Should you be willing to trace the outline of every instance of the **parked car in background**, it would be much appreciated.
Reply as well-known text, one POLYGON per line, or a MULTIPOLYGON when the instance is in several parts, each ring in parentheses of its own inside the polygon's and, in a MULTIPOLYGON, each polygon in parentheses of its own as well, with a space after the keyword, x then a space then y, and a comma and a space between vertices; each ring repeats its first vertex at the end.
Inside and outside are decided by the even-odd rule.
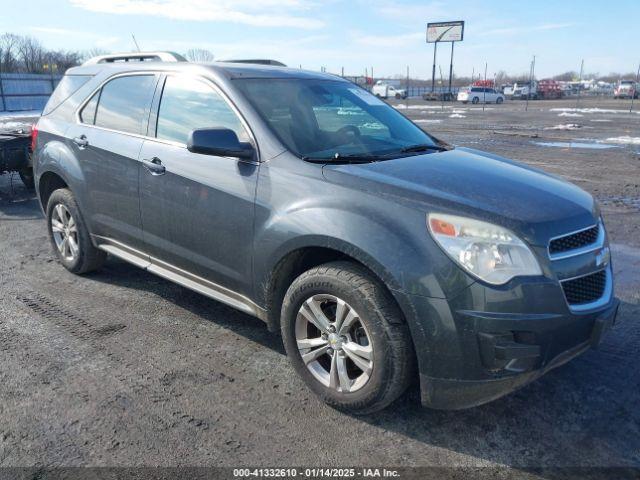
MULTIPOLYGON (((608 240, 598 205, 589 193, 559 178, 494 154, 453 146, 437 139, 367 91, 337 76, 272 66, 225 63, 196 64, 180 61, 137 61, 144 53, 93 60, 67 72, 75 89, 50 100, 33 133, 35 183, 53 251, 66 270, 79 275, 99 268, 109 254, 265 321, 270 331, 280 331, 293 369, 322 400, 339 409, 361 414, 379 411, 400 396, 412 382, 420 381, 422 403, 435 408, 456 409, 478 405, 505 395, 598 344, 615 319, 619 301, 615 298, 608 240)), ((212 336, 213 348, 236 348, 212 336)), ((262 362, 269 356, 248 354, 246 361, 262 362)), ((60 283, 69 283, 60 269, 60 283)))
POLYGON ((406 89, 401 88, 392 84, 387 81, 379 80, 372 88, 372 93, 379 98, 394 98, 403 99, 407 98, 407 93, 406 89))
POLYGON ((498 92, 494 88, 482 87, 472 87, 465 89, 461 89, 458 94, 457 100, 465 104, 469 102, 473 104, 483 103, 494 103, 499 104, 503 103, 505 98, 503 94, 498 92))
POLYGON ((637 83, 633 80, 621 80, 614 90, 614 99, 625 98, 638 98, 639 92, 637 83))

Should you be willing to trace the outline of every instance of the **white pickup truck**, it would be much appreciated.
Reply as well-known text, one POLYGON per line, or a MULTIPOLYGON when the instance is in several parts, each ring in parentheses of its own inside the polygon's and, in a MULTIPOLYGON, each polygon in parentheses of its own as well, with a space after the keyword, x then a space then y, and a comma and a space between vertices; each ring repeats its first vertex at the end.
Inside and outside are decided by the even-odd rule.
POLYGON ((372 93, 376 96, 380 98, 400 98, 404 99, 407 98, 407 93, 406 89, 402 89, 387 82, 382 80, 378 80, 372 88, 372 93))

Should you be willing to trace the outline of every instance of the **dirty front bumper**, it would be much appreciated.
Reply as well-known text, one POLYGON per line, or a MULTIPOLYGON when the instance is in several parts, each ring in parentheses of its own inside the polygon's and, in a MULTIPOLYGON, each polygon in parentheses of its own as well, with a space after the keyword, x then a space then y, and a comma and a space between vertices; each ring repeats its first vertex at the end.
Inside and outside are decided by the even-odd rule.
POLYGON ((606 331, 615 323, 619 302, 613 295, 608 302, 596 309, 578 314, 569 310, 557 286, 552 284, 529 284, 525 282, 516 288, 518 301, 490 303, 480 287, 470 289, 457 299, 437 299, 404 294, 400 297, 401 307, 415 317, 409 323, 413 336, 419 367, 422 404, 430 408, 454 410, 476 406, 498 398, 538 378, 550 370, 563 364, 592 347, 597 347, 606 331), (482 303, 486 308, 468 309, 482 303), (493 307, 504 312, 487 312, 493 307))

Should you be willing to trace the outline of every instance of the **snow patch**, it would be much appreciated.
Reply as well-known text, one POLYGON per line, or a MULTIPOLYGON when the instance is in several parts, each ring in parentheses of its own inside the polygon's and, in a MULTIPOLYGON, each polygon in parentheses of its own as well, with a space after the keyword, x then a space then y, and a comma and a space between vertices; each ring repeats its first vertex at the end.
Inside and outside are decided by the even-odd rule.
POLYGON ((577 124, 561 124, 550 127, 546 127, 543 129, 548 130, 575 130, 581 128, 581 125, 577 124))
POLYGON ((395 105, 394 108, 399 109, 417 109, 421 110, 432 109, 437 109, 439 110, 443 108, 447 109, 452 108, 451 106, 447 105, 443 106, 439 105, 409 105, 407 108, 407 105, 403 104, 398 104, 400 105, 395 105))
POLYGON ((615 114, 620 113, 629 113, 629 110, 615 109, 603 109, 595 107, 596 108, 553 108, 548 111, 555 112, 569 112, 590 113, 611 113, 615 114))
POLYGON ((417 119, 412 121, 415 123, 433 123, 433 124, 437 123, 441 123, 443 121, 440 119, 417 119))
POLYGON ((622 136, 618 137, 611 137, 604 140, 598 141, 601 143, 612 143, 616 144, 635 145, 640 145, 640 137, 622 136))
POLYGON ((574 113, 564 112, 557 115, 560 117, 583 117, 583 115, 578 113, 574 113))
POLYGON ((449 115, 449 118, 467 118, 465 117, 467 116, 456 113, 452 113, 454 114, 449 115))

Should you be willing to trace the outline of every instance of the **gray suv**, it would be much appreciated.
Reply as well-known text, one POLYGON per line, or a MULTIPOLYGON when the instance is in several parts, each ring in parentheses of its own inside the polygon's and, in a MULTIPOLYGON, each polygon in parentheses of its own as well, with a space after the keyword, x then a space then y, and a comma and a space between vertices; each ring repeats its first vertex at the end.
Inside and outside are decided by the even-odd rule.
POLYGON ((311 390, 332 406, 358 414, 380 410, 402 394, 411 382, 419 381, 423 405, 455 410, 478 405, 506 394, 594 346, 614 322, 619 302, 614 296, 608 240, 598 206, 590 194, 558 178, 498 156, 448 144, 430 136, 390 106, 354 84, 334 76, 274 66, 226 63, 196 65, 164 53, 138 58, 101 57, 68 71, 34 130, 34 179, 54 250, 66 269, 79 275, 99 268, 109 254, 266 321, 269 330, 279 330, 294 368, 311 390))

